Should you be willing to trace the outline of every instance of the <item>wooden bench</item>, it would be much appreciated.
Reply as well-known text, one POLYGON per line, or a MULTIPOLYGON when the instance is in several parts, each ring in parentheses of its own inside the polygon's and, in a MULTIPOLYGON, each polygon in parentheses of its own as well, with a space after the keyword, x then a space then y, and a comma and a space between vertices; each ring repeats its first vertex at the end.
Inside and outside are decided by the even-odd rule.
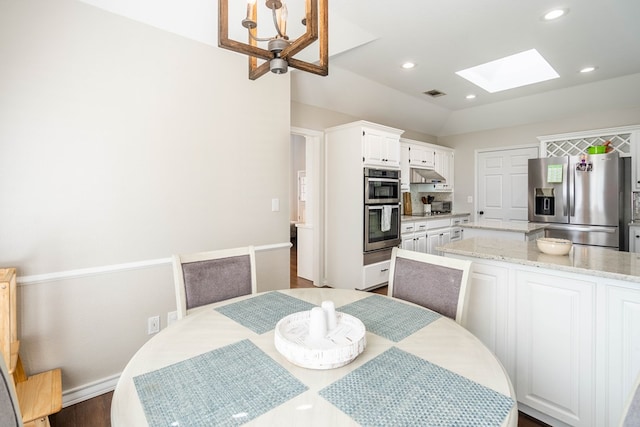
POLYGON ((61 369, 56 369, 29 376, 25 372, 19 353, 20 343, 17 336, 16 293, 16 268, 0 268, 0 349, 9 373, 12 377, 23 423, 27 427, 41 427, 50 426, 48 416, 62 410, 62 396, 61 369))

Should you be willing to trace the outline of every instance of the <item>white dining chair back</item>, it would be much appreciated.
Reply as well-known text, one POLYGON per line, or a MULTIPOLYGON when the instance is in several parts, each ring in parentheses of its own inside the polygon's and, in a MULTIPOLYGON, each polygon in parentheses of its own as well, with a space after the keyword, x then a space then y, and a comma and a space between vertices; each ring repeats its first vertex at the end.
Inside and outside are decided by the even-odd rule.
POLYGON ((634 385, 627 399, 621 418, 620 427, 636 427, 640 426, 640 374, 636 380, 634 385))
POLYGON ((472 261, 461 260, 396 248, 392 249, 392 254, 388 290, 388 295, 420 305, 453 319, 460 324, 464 324, 465 309, 467 296, 466 290, 472 261))
POLYGON ((173 256, 173 265, 178 319, 185 317, 191 309, 239 296, 251 294, 257 292, 254 246, 245 247, 173 256))
POLYGON ((18 402, 12 377, 9 374, 3 357, 0 357, 0 426, 7 427, 16 427, 23 426, 22 418, 18 402))

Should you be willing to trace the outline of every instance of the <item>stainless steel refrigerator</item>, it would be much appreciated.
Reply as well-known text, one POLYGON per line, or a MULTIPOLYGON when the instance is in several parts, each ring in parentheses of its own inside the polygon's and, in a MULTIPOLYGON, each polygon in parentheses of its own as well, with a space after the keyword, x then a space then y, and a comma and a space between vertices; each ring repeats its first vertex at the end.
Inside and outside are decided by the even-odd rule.
POLYGON ((626 230, 627 213, 630 209, 626 199, 630 199, 629 187, 625 179, 626 161, 619 157, 617 153, 586 155, 530 159, 528 166, 528 206, 530 222, 549 223, 545 231, 545 236, 568 239, 575 244, 608 247, 615 249, 628 250, 628 242, 626 230))

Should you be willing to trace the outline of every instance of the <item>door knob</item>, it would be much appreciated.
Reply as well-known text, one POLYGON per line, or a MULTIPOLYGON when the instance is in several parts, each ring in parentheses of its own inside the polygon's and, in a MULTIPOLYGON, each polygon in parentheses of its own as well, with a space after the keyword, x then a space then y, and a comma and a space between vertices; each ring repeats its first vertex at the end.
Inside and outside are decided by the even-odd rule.
POLYGON ((483 215, 484 213, 484 211, 479 211, 479 213, 478 211, 479 215, 483 215))

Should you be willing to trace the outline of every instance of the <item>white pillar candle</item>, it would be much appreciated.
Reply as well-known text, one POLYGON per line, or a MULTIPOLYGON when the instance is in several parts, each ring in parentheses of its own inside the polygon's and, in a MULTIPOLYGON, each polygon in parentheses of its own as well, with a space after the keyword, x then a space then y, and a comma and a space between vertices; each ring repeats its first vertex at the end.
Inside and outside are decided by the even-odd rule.
POLYGON ((327 327, 326 316, 324 311, 320 306, 312 308, 310 313, 309 334, 310 338, 315 339, 323 339, 326 335, 327 331, 327 327))
POLYGON ((331 301, 323 301, 321 305, 326 317, 327 321, 327 330, 330 331, 334 329, 337 325, 337 317, 334 303, 331 301))

